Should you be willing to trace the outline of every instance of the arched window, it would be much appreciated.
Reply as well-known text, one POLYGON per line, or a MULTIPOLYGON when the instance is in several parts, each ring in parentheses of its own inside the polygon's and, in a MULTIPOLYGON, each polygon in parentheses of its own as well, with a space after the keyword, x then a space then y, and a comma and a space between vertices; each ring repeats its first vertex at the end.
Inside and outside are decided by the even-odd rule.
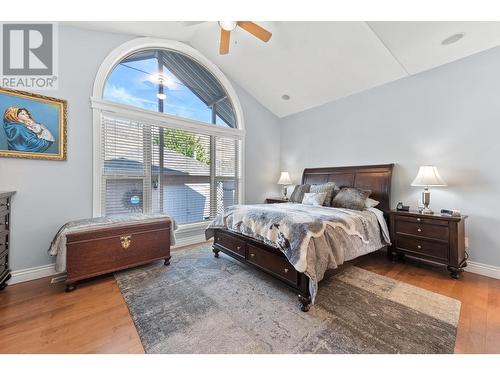
POLYGON ((236 128, 233 106, 225 90, 214 75, 198 62, 183 54, 172 50, 165 50, 156 49, 136 52, 122 59, 113 69, 106 82, 103 98, 109 101, 176 116, 232 128, 236 128))
POLYGON ((124 44, 111 53, 101 67, 97 76, 92 100, 94 113, 94 215, 105 215, 140 212, 145 213, 163 212, 169 214, 180 224, 202 223, 212 218, 225 207, 242 201, 242 160, 241 153, 244 139, 243 120, 237 96, 229 83, 220 70, 193 49, 181 43, 147 38, 142 38, 124 44))

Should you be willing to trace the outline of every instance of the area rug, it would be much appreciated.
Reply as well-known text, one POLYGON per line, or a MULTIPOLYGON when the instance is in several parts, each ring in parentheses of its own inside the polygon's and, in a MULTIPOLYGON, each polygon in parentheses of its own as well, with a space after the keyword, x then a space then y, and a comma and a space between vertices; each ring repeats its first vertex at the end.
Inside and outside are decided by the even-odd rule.
POLYGON ((460 310, 460 301, 437 294, 352 266, 321 283, 315 305, 306 313, 299 310, 296 294, 262 272, 240 263, 225 255, 215 258, 209 246, 200 246, 172 252, 171 266, 165 266, 160 262, 114 274, 132 316, 146 353, 453 353, 460 310))

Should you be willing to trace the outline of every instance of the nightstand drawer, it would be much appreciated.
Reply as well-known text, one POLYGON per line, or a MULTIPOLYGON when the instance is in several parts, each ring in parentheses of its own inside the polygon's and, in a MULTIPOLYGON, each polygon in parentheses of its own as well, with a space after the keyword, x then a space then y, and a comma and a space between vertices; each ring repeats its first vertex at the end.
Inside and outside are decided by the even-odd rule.
POLYGON ((448 221, 444 220, 437 219, 424 217, 408 216, 404 216, 400 215, 402 216, 397 216, 397 220, 406 221, 413 223, 424 224, 428 224, 444 226, 448 226, 448 221))
POLYGON ((424 237, 446 241, 450 240, 449 239, 449 230, 448 226, 437 225, 429 224, 418 222, 412 222, 405 220, 396 220, 396 232, 399 234, 406 234, 424 237))
POLYGON ((396 237, 396 248, 405 251, 406 253, 425 256, 426 257, 434 258, 443 261, 447 261, 449 257, 449 248, 448 244, 444 243, 437 242, 418 239, 412 237, 408 237, 401 235, 396 237))

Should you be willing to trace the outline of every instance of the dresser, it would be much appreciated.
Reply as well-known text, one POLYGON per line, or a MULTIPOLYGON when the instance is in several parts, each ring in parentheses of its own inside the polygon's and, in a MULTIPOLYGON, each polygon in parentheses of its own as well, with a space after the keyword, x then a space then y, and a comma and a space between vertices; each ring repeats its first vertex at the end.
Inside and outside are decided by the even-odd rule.
POLYGON ((0 290, 2 290, 6 287, 6 283, 11 277, 9 266, 9 248, 10 226, 11 196, 16 192, 0 192, 0 290))
POLYGON ((465 236, 465 220, 468 216, 453 217, 438 215, 424 215, 417 212, 390 211, 390 227, 392 246, 388 249, 389 255, 393 258, 406 255, 446 265, 450 273, 450 277, 457 279, 459 278, 459 274, 466 265, 465 236))

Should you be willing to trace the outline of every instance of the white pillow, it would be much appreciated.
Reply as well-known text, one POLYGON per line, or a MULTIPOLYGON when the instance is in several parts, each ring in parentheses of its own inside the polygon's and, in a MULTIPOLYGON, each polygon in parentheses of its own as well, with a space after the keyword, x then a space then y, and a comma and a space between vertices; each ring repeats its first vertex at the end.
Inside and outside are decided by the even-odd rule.
POLYGON ((369 198, 368 197, 365 201, 365 208, 369 208, 376 207, 380 202, 376 200, 369 198))
POLYGON ((317 206, 322 206, 326 197, 328 193, 327 192, 324 192, 320 193, 305 193, 301 204, 317 206))

